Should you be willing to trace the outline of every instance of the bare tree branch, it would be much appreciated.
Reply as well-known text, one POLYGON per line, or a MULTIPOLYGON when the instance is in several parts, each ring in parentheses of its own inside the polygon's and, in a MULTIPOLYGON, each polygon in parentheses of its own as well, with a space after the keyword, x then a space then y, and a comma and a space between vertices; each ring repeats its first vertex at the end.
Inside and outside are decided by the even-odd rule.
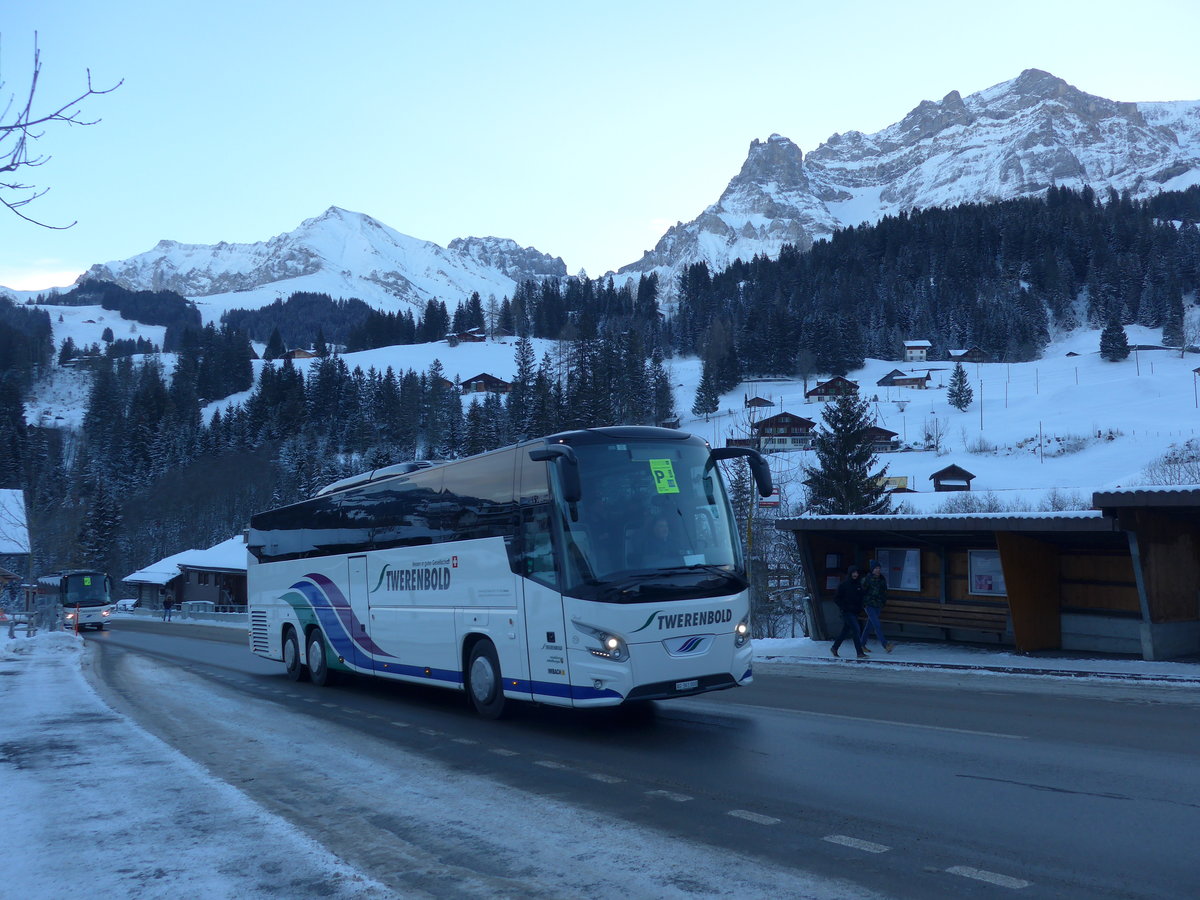
MULTIPOLYGON (((45 134, 46 127, 58 124, 85 126, 95 125, 100 119, 83 119, 81 104, 91 97, 110 93, 123 85, 123 79, 111 87, 102 89, 94 87, 90 70, 86 70, 86 90, 48 112, 34 113, 34 104, 42 65, 35 31, 32 76, 23 100, 18 102, 16 94, 8 94, 0 115, 0 204, 25 221, 48 229, 61 230, 72 227, 75 222, 65 225, 51 225, 25 214, 21 209, 46 194, 49 189, 25 183, 20 177, 21 170, 42 166, 52 157, 37 152, 34 146, 45 134)), ((0 96, 4 93, 5 82, 0 77, 0 96)))

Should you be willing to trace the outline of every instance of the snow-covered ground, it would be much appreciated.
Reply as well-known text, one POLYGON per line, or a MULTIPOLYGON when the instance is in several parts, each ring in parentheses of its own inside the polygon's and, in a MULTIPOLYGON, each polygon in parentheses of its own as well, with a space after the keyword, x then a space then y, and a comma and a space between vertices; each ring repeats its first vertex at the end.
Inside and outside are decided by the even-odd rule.
MULTIPOLYGON (((83 640, 70 632, 40 633, 33 638, 0 639, 0 820, 10 824, 0 865, 1 896, 19 898, 87 896, 220 900, 228 898, 352 898, 437 897, 424 887, 397 891, 364 876, 280 817, 274 815, 102 702, 82 673, 90 658, 83 640)), ((455 896, 591 896, 598 885, 620 896, 671 898, 724 897, 868 898, 875 895, 851 885, 762 864, 730 867, 728 858, 709 849, 614 820, 604 822, 604 841, 597 841, 595 817, 543 795, 532 804, 522 792, 447 768, 358 733, 323 744, 310 740, 308 717, 261 704, 255 707, 255 728, 266 746, 304 748, 304 766, 342 781, 351 796, 367 784, 412 830, 465 841, 463 855, 493 846, 492 860, 513 851, 510 835, 521 835, 519 877, 467 873, 462 880, 398 838, 388 854, 392 871, 413 871, 415 882, 453 879, 455 896), (499 836, 493 823, 505 823, 499 836)), ((199 722, 233 721, 245 713, 232 700, 183 672, 146 659, 144 677, 159 685, 168 678, 183 708, 199 722)), ((323 719, 323 734, 338 727, 323 719)))
MULTIPOLYGON (((0 867, 6 897, 72 896, 84 890, 99 897, 179 898, 278 897, 283 883, 289 898, 381 898, 430 895, 421 889, 399 894, 352 869, 331 852, 106 705, 93 691, 82 671, 91 661, 85 643, 73 633, 41 633, 33 638, 0 638, 0 820, 21 825, 9 833, 0 867)), ((402 795, 412 818, 430 822, 460 821, 462 796, 504 817, 508 833, 521 833, 529 850, 528 889, 569 896, 580 884, 602 884, 621 895, 665 897, 864 897, 868 894, 851 886, 756 865, 733 870, 710 850, 623 823, 606 822, 604 842, 594 841, 594 820, 548 797, 529 804, 518 791, 446 769, 388 745, 389 771, 371 773, 372 791, 402 795), (576 851, 581 845, 591 848, 585 859, 576 851)), ((901 643, 891 655, 877 651, 867 666, 934 666, 1011 672, 980 677, 1028 678, 1049 670, 1091 678, 1176 681, 1200 686, 1200 664, 1019 656, 1007 652, 933 644, 901 643)), ((761 666, 865 665, 831 659, 828 642, 784 639, 756 641, 756 662, 761 666)), ((176 690, 187 691, 197 722, 234 715, 228 700, 189 685, 183 672, 169 673, 176 690)), ((304 715, 256 706, 256 727, 282 734, 316 752, 303 735, 304 715)), ((345 756, 336 761, 306 760, 307 764, 353 781, 359 775, 345 756)), ((460 896, 488 896, 496 887, 463 885, 460 896)), ((164 678, 158 663, 146 661, 146 678, 164 678)), ((357 735, 355 760, 372 752, 357 735)))
MULTIPOLYGON (((849 376, 871 402, 879 425, 897 433, 903 447, 920 447, 931 425, 942 432, 940 451, 914 449, 878 455, 890 475, 905 477, 914 494, 896 495, 913 512, 932 512, 947 502, 948 495, 932 492, 931 474, 953 462, 973 473, 972 492, 992 495, 1003 506, 1037 509, 1050 493, 1088 505, 1092 491, 1146 483, 1145 467, 1173 447, 1200 438, 1200 356, 1167 350, 1142 350, 1115 364, 1098 357, 1099 332, 1083 329, 1048 345, 1041 359, 1027 363, 966 365, 974 400, 962 413, 950 406, 945 393, 953 365, 945 362, 914 364, 872 359, 849 376), (931 389, 877 387, 876 381, 894 369, 933 373, 931 389)), ((718 445, 749 432, 750 418, 742 403, 746 396, 760 396, 776 404, 756 418, 787 410, 821 424, 822 405, 804 402, 805 383, 797 378, 746 382, 722 397, 719 412, 707 421, 689 414, 702 369, 699 359, 678 358, 667 362, 683 427, 718 445)), ((450 346, 444 342, 389 347, 344 355, 348 367, 426 371, 436 358, 449 378, 466 378, 484 372, 509 380, 515 371, 515 338, 450 346)), ((81 421, 89 374, 56 368, 54 376, 38 385, 26 407, 28 421, 49 425, 76 425, 81 421)), ((96 341, 105 324, 128 328, 113 313, 92 307, 61 310, 64 322, 54 322, 56 344, 69 335, 78 343, 96 341)), ((811 451, 771 454, 771 465, 789 503, 798 500, 801 466, 816 463, 811 451)), ((1158 330, 1128 326, 1129 344, 1156 345, 1161 335, 1158 330)), ((206 415, 247 399, 243 393, 209 404, 206 415)), ((554 341, 534 340, 535 359, 554 351, 554 341)), ((142 336, 161 342, 161 329, 138 325, 142 336)), ((173 371, 173 354, 161 355, 165 371, 173 371)), ((300 360, 296 366, 305 371, 314 361, 300 360)))

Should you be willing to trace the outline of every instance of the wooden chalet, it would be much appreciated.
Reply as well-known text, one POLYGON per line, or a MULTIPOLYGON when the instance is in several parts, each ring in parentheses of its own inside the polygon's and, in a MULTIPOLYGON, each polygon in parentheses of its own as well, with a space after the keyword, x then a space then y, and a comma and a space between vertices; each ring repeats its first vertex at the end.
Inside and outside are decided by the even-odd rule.
POLYGON ((904 374, 893 379, 891 386, 900 387, 906 387, 918 389, 926 389, 930 386, 931 380, 931 373, 927 372, 922 375, 912 374, 904 374))
POLYGON ((810 419, 787 412, 782 412, 757 422, 752 426, 755 436, 755 448, 763 452, 778 452, 811 449, 814 430, 816 423, 810 419))
POLYGON ((866 431, 866 437, 871 443, 874 452, 894 452, 899 450, 899 433, 877 426, 870 426, 866 431))
POLYGON ((487 373, 482 373, 462 381, 462 394, 479 393, 507 393, 511 391, 512 384, 487 373))
POLYGON ((989 357, 977 346, 973 346, 968 348, 947 351, 950 360, 955 362, 972 363, 985 363, 990 361, 989 357))
POLYGON ((772 401, 759 397, 747 398, 744 394, 744 408, 751 409, 773 408, 775 405, 772 401))
POLYGON ((825 382, 818 383, 814 388, 805 393, 805 402, 824 402, 836 399, 841 396, 858 394, 859 388, 858 384, 841 376, 837 376, 825 382))
POLYGON ((877 381, 877 386, 882 386, 887 387, 893 385, 896 378, 904 378, 910 375, 899 369, 894 369, 877 381))
POLYGON ((182 604, 191 604, 191 612, 245 612, 247 600, 247 555, 244 535, 239 535, 203 550, 193 549, 173 554, 127 576, 122 580, 135 595, 141 608, 161 609, 164 597, 170 594, 179 605, 180 613, 186 613, 190 609, 182 604))
POLYGON ((794 533, 809 594, 811 637, 831 640, 842 626, 833 597, 848 565, 863 567, 872 559, 882 562, 890 590, 883 616, 889 636, 999 644, 1025 653, 1064 650, 1131 654, 1150 661, 1200 655, 1200 609, 1195 588, 1200 582, 1200 487, 1136 489, 1094 493, 1090 511, 869 516, 808 516, 777 520, 776 528, 794 533))
POLYGON ((296 348, 285 352, 285 357, 295 360, 300 359, 310 359, 317 358, 318 354, 313 349, 296 348))
POLYGON ((928 354, 932 347, 931 342, 927 340, 908 340, 903 342, 905 362, 923 362, 927 361, 928 354))
POLYGON ((460 343, 479 343, 486 342, 487 337, 481 328, 475 328, 469 330, 448 335, 448 338, 454 339, 460 343))
POLYGON ((970 482, 977 476, 956 465, 952 464, 930 475, 929 479, 934 482, 934 492, 971 491, 970 482))

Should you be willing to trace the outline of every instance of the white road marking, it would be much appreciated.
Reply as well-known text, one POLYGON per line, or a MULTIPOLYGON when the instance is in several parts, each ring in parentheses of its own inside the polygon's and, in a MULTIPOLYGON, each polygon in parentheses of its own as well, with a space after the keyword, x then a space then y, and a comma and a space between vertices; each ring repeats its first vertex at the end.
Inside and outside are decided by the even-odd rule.
POLYGON ((747 704, 738 708, 752 708, 774 713, 790 713, 794 714, 837 719, 857 722, 924 729, 945 732, 990 737, 1014 740, 1027 740, 1028 736, 931 725, 926 724, 839 714, 801 710, 784 710, 777 707, 747 704))
POLYGON ((323 703, 321 705, 327 708, 340 708, 339 704, 333 703, 323 703))
POLYGON ((420 733, 430 736, 437 736, 443 733, 435 729, 427 728, 419 728, 420 733))
POLYGON ((479 743, 478 741, 472 739, 462 738, 455 738, 452 742, 469 745, 475 745, 479 743))
POLYGON ((624 779, 614 776, 601 773, 587 773, 587 778, 609 784, 623 783, 624 779))
POLYGON ((674 792, 663 790, 646 791, 645 794, 648 797, 665 799, 674 802, 686 802, 693 799, 691 796, 674 792))
POLYGON ((569 767, 564 764, 558 762, 546 760, 538 760, 533 764, 551 769, 566 769, 569 767))
POLYGON ((965 866, 954 866, 946 870, 946 872, 963 877, 985 882, 998 886, 1013 889, 1020 889, 1031 886, 1032 882, 976 868, 965 866))
POLYGON ((489 751, 495 754, 507 757, 511 757, 519 755, 516 751, 500 748, 493 748, 489 751))
POLYGON ((780 819, 744 810, 730 810, 727 814, 731 816, 739 818, 762 825, 775 825, 780 823, 780 819))
POLYGON ((410 727, 409 723, 402 722, 398 721, 392 721, 390 724, 396 727, 405 728, 410 727))
POLYGON ((837 844, 872 853, 881 853, 889 851, 891 848, 887 846, 842 835, 831 835, 823 837, 823 840, 832 843, 837 844))

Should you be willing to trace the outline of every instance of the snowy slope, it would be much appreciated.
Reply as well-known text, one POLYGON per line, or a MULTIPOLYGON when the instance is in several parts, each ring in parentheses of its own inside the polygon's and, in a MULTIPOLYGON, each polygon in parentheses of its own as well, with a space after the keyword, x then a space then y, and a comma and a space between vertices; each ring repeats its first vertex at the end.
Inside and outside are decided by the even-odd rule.
MULTIPOLYGON (((1052 491, 1089 505, 1092 491, 1146 483, 1145 467, 1175 445, 1200 440, 1200 408, 1197 404, 1200 356, 1165 350, 1140 351, 1115 364, 1098 357, 1099 332, 1081 330, 1048 346, 1040 360, 1017 364, 965 364, 974 399, 968 410, 960 412, 948 404, 945 389, 954 364, 936 361, 923 365, 873 360, 848 376, 871 402, 879 425, 898 433, 902 444, 920 446, 929 421, 940 421, 944 434, 941 453, 919 450, 878 454, 878 465, 888 465, 890 476, 905 476, 917 494, 896 495, 915 512, 935 511, 955 495, 932 492, 931 474, 953 463, 973 473, 972 493, 993 493, 1001 504, 1036 510, 1052 491), (932 371, 934 389, 877 387, 876 382, 894 368, 932 371)), ((746 384, 722 397, 720 413, 708 422, 688 416, 682 426, 715 442, 746 434, 749 419, 742 407, 743 395, 760 396, 776 403, 776 407, 759 412, 758 419, 785 410, 820 423, 823 404, 805 403, 803 382, 781 380, 746 384)), ((802 493, 800 467, 817 463, 812 450, 770 455, 773 470, 785 486, 785 499, 798 500, 802 493)), ((677 409, 689 409, 699 380, 699 363, 687 369, 691 390, 677 389, 677 409)), ((1159 331, 1131 326, 1126 328, 1130 344, 1157 344, 1159 331)), ((675 376, 685 371, 677 362, 675 376)))
MULTIPOLYGON (((897 433, 906 448, 920 448, 930 421, 938 422, 944 434, 941 451, 913 449, 879 455, 879 465, 888 464, 890 475, 908 477, 908 486, 919 493, 901 496, 913 511, 937 510, 952 495, 932 493, 930 474, 954 462, 977 476, 971 487, 975 495, 993 493, 1001 503, 1035 509, 1053 492, 1088 503, 1092 491, 1146 482, 1145 467, 1174 446, 1200 439, 1199 356, 1166 350, 1142 350, 1115 364, 1098 357, 1099 332, 1084 330, 1049 344, 1040 360, 1026 363, 966 365, 974 400, 964 413, 950 407, 945 394, 953 364, 936 361, 920 367, 895 361, 867 360, 864 367, 849 374, 872 404, 879 425, 897 433), (876 382, 894 368, 933 372, 932 389, 876 387, 876 382)), ((761 396, 777 404, 757 417, 785 410, 821 423, 823 405, 804 402, 805 385, 802 380, 780 379, 744 383, 721 398, 720 412, 707 421, 689 414, 702 373, 698 358, 676 358, 666 361, 683 427, 719 446, 748 432, 749 418, 743 407, 743 396, 761 396)), ((425 371, 436 358, 449 378, 458 381, 485 371, 508 381, 515 373, 515 339, 449 346, 446 342, 388 347, 344 355, 348 367, 425 371)), ((89 373, 55 368, 54 376, 39 383, 26 407, 29 422, 62 427, 79 426, 88 394, 89 373)), ((816 464, 811 450, 769 456, 788 502, 801 499, 801 466, 816 464)), ((87 339, 97 312, 93 307, 54 323, 56 344, 69 333, 76 341, 87 339)), ((1154 345, 1160 336, 1157 330, 1128 326, 1129 344, 1154 345)), ((248 392, 208 404, 204 416, 246 400, 248 392)), ((534 340, 535 359, 553 351, 554 341, 534 340)), ((168 375, 174 368, 173 354, 160 358, 168 375)), ((138 326, 145 337, 155 339, 149 326, 138 326)), ((314 364, 310 359, 293 363, 303 370, 314 364)), ((255 361, 256 374, 266 363, 255 361)))

